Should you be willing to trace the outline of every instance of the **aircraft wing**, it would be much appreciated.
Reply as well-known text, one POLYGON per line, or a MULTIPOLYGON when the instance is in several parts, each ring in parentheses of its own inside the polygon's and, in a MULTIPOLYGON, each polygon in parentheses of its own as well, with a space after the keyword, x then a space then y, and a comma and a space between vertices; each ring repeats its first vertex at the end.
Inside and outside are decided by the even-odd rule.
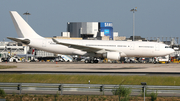
POLYGON ((115 51, 113 50, 106 49, 100 48, 92 47, 81 45, 74 44, 68 43, 60 42, 53 38, 51 39, 57 44, 63 45, 69 47, 69 48, 73 48, 77 49, 88 52, 93 52, 101 54, 106 52, 109 51, 115 51))
POLYGON ((28 39, 23 39, 15 38, 7 37, 8 39, 21 43, 25 44, 29 44, 30 42, 30 40, 28 39))

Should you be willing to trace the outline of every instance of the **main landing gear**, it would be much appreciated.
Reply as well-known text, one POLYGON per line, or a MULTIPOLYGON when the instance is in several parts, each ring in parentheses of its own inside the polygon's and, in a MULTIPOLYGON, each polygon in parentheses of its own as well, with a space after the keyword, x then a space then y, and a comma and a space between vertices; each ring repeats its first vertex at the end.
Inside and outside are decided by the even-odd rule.
POLYGON ((97 58, 92 58, 88 59, 84 59, 86 60, 83 62, 88 63, 98 63, 98 62, 97 58))

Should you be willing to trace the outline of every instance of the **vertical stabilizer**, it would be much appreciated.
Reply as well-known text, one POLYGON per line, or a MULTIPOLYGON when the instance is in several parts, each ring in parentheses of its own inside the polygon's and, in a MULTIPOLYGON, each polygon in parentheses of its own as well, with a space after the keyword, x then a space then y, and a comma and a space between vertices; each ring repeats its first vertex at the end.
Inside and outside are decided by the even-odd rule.
POLYGON ((12 19, 17 33, 19 38, 43 38, 35 32, 28 24, 16 11, 10 11, 10 14, 12 19))

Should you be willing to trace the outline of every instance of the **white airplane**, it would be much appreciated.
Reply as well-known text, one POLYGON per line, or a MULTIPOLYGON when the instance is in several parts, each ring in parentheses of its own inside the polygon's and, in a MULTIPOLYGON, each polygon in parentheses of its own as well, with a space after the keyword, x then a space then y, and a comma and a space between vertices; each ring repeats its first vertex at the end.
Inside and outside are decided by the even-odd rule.
POLYGON ((37 34, 27 23, 16 11, 10 11, 10 14, 12 18, 15 28, 19 38, 16 38, 6 37, 11 40, 22 43, 34 48, 50 52, 58 54, 73 55, 75 55, 87 56, 92 57, 84 62, 86 63, 98 63, 97 57, 103 57, 109 59, 118 60, 122 57, 151 57, 164 56, 170 54, 174 52, 174 50, 167 45, 161 43, 153 42, 149 42, 129 41, 112 41, 92 40, 73 40, 69 39, 67 40, 61 39, 57 39, 51 38, 53 39, 47 39, 37 34))

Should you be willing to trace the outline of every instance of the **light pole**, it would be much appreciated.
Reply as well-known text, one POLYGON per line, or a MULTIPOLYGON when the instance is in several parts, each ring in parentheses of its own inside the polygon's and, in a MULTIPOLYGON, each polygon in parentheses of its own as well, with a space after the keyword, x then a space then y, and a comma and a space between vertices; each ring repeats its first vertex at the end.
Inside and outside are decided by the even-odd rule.
MULTIPOLYGON (((26 15, 26 21, 28 24, 28 15, 31 15, 28 11, 22 14, 25 15, 26 15)), ((26 50, 26 55, 27 53, 27 46, 25 46, 26 50)))
POLYGON ((134 41, 135 29, 135 11, 137 11, 137 7, 134 8, 129 11, 132 11, 133 13, 133 41, 134 41))
POLYGON ((22 15, 26 15, 26 21, 28 24, 28 15, 31 15, 28 11, 26 12, 22 15))

